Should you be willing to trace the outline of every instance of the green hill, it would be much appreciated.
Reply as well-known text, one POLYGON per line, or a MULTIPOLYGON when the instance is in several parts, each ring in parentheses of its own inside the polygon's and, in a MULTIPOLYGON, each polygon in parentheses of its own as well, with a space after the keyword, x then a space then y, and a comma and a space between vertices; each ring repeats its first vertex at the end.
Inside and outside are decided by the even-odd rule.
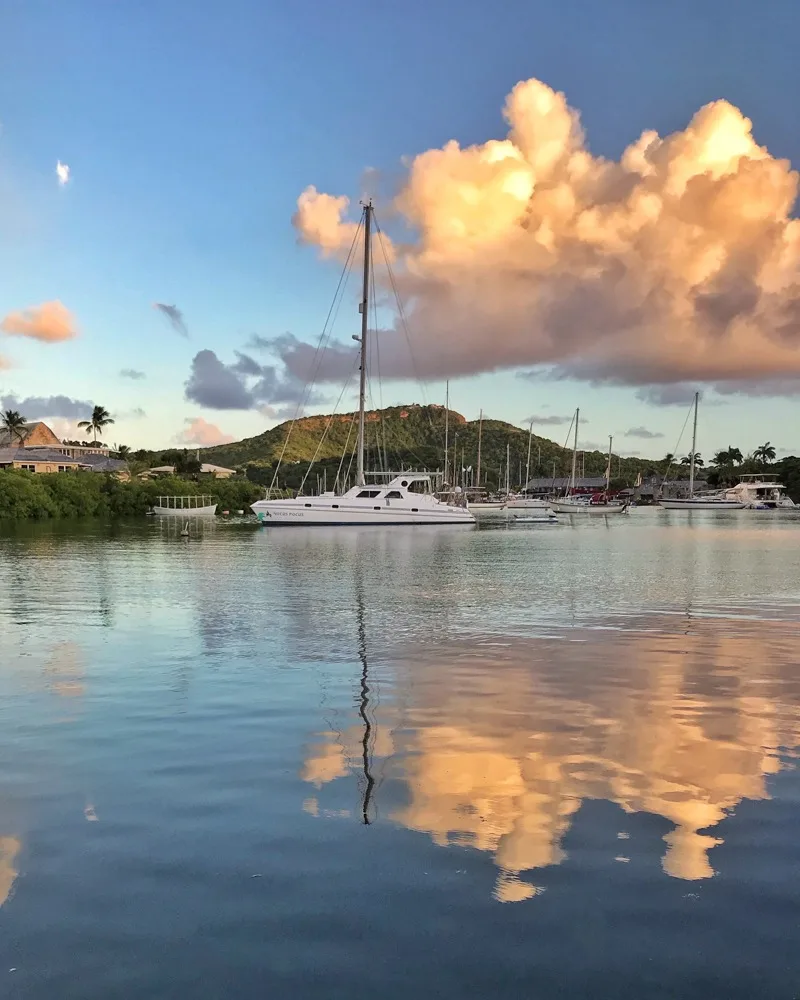
MULTIPOLYGON (((375 470, 409 468, 436 470, 444 466, 445 414, 444 406, 412 404, 367 412, 367 468, 375 470)), ((356 445, 357 413, 301 417, 291 431, 281 465, 280 484, 297 486, 311 460, 317 457, 310 482, 316 483, 316 473, 326 469, 330 488, 343 455, 345 473, 356 445)), ((201 450, 202 461, 246 470, 250 479, 268 483, 285 443, 290 425, 288 421, 252 438, 201 450)), ((511 485, 519 486, 524 477, 528 446, 528 430, 499 420, 483 419, 481 449, 481 483, 496 487, 506 462, 506 448, 510 446, 511 485)), ((449 410, 449 444, 451 465, 477 468, 479 421, 467 421, 462 414, 449 410)), ((571 451, 552 441, 533 434, 530 476, 567 475, 571 461, 571 451)), ((612 465, 614 479, 632 483, 639 471, 662 470, 663 462, 615 456, 612 465)), ((585 475, 604 475, 607 455, 595 450, 580 458, 579 474, 585 466, 585 475)))

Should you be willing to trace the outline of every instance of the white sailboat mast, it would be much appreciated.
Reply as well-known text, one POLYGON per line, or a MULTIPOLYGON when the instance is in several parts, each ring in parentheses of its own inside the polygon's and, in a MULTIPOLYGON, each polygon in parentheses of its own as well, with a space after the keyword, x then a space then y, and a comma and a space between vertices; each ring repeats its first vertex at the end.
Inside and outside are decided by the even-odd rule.
POLYGON ((449 432, 449 380, 446 380, 446 386, 445 409, 445 444, 444 467, 444 484, 449 484, 448 473, 449 432))
POLYGON ((689 496, 692 497, 694 492, 695 466, 696 445, 697 435, 698 408, 699 400, 699 392, 695 392, 692 449, 690 459, 690 471, 689 496))
POLYGON ((507 443, 506 475, 506 496, 508 496, 510 492, 510 443, 507 443))
POLYGON ((477 458, 476 487, 480 487, 481 459, 482 429, 482 408, 479 415, 479 426, 478 441, 477 458))
POLYGON ((608 459, 606 473, 605 492, 608 493, 610 486, 611 471, 612 453, 613 437, 609 435, 609 444, 608 459))
POLYGON ((370 278, 370 253, 371 219, 373 211, 372 203, 368 202, 364 208, 364 254, 362 299, 359 309, 361 314, 360 363, 359 416, 357 450, 357 485, 365 486, 364 462, 366 382, 367 348, 370 278))
POLYGON ((579 407, 578 409, 577 407, 575 415, 574 441, 569 490, 570 493, 576 486, 577 459, 578 447, 579 407))
POLYGON ((527 454, 525 478, 525 482, 523 490, 527 490, 527 486, 529 481, 531 449, 532 441, 532 434, 533 422, 531 419, 530 423, 529 436, 527 454))

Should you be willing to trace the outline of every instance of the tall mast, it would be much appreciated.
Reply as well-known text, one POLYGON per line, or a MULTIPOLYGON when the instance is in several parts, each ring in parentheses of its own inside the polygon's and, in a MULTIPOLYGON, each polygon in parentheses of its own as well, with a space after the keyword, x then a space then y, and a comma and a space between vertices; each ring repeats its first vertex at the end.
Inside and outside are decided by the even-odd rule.
POLYGON ((480 487, 481 457, 482 429, 482 410, 481 408, 479 418, 479 428, 478 441, 477 460, 476 487, 480 487))
POLYGON ((690 473, 689 492, 690 498, 694 493, 695 462, 698 414, 699 392, 695 392, 692 449, 690 459, 690 473))
POLYGON ((445 445, 444 468, 444 483, 448 483, 448 458, 449 436, 449 380, 446 380, 446 387, 445 414, 445 445))
POLYGON ((609 442, 608 461, 606 471, 606 477, 605 490, 607 494, 609 490, 611 474, 612 451, 613 437, 609 435, 609 442))
POLYGON ((507 443, 506 471, 506 495, 510 494, 510 443, 507 443))
POLYGON ((357 449, 357 486, 365 486, 364 465, 366 379, 369 287, 370 289, 370 252, 371 220, 373 209, 371 201, 364 206, 364 252, 362 300, 359 307, 361 314, 360 364, 359 419, 357 449))
POLYGON ((533 420, 530 420, 530 427, 527 454, 525 478, 525 482, 523 490, 527 490, 527 485, 529 481, 531 448, 532 442, 532 436, 533 420))
POLYGON ((579 407, 576 411, 575 416, 574 440, 569 491, 570 492, 574 489, 576 484, 577 462, 578 441, 579 407))

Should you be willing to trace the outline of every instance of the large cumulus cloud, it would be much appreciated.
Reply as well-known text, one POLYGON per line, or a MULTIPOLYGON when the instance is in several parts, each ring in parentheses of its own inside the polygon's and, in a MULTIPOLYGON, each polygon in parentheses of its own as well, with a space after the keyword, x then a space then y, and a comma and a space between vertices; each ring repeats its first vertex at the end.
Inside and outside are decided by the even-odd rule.
MULTIPOLYGON (((413 242, 389 247, 410 321, 414 359, 399 328, 382 333, 381 373, 388 378, 457 376, 512 367, 536 366, 557 376, 644 386, 691 382, 753 384, 800 375, 800 222, 791 217, 799 177, 787 161, 775 158, 753 139, 751 121, 724 99, 703 106, 684 129, 664 138, 647 130, 626 149, 617 163, 590 154, 576 110, 545 84, 533 78, 515 85, 505 104, 508 137, 465 148, 454 141, 414 157, 394 208, 416 235, 413 242)), ((301 237, 328 255, 346 255, 354 238, 348 200, 308 189, 300 196, 294 222, 301 237)), ((301 341, 284 339, 277 349, 291 376, 307 377, 314 349, 301 341)), ((351 368, 352 346, 343 344, 329 353, 321 378, 337 379, 351 368)))

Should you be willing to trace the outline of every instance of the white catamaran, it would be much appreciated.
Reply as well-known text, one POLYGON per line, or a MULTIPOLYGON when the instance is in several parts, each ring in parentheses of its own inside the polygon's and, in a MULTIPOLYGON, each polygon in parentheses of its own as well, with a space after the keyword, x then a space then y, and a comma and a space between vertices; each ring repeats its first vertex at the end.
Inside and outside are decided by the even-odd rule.
POLYGON ((360 342, 360 385, 359 396, 356 485, 341 496, 329 492, 316 496, 299 496, 288 499, 265 499, 252 504, 251 508, 261 523, 269 526, 304 525, 392 525, 475 524, 475 519, 467 507, 460 490, 454 492, 451 500, 440 500, 433 495, 431 475, 420 473, 401 473, 385 485, 367 484, 364 469, 368 317, 369 309, 371 248, 370 244, 373 207, 370 201, 364 207, 363 221, 364 234, 363 288, 359 310, 361 314, 361 336, 353 338, 360 342))
POLYGON ((786 493, 786 487, 773 475, 748 474, 740 476, 740 483, 724 491, 726 499, 743 501, 748 508, 764 510, 795 511, 799 508, 786 493))
POLYGON ((574 440, 571 472, 567 494, 564 498, 551 501, 550 506, 556 513, 600 515, 611 514, 620 514, 626 512, 629 503, 608 500, 608 492, 610 480, 612 441, 609 437, 609 452, 606 473, 606 487, 604 493, 599 496, 593 494, 581 495, 571 495, 569 491, 574 489, 576 481, 578 442, 579 409, 576 409, 574 421, 574 440))
POLYGON ((696 453, 699 392, 695 392, 693 433, 690 463, 689 496, 684 498, 662 499, 658 502, 662 508, 674 510, 729 510, 742 509, 748 505, 739 498, 729 498, 725 493, 720 491, 696 494, 694 488, 696 453))

